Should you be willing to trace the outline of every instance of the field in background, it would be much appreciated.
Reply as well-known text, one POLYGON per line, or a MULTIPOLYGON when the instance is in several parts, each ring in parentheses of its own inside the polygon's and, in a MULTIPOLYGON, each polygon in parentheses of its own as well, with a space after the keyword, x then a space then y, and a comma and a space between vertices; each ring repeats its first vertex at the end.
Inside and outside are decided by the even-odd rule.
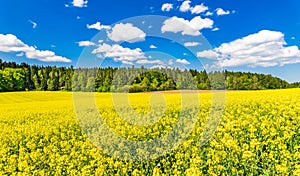
MULTIPOLYGON (((172 152, 159 158, 147 161, 128 161, 120 160, 105 154, 91 143, 83 133, 77 121, 72 100, 72 92, 24 92, 0 93, 0 175, 20 174, 27 175, 118 175, 140 175, 153 174, 178 175, 182 174, 191 175, 209 174, 214 175, 236 175, 240 174, 269 175, 286 174, 300 175, 300 89, 288 89, 284 90, 230 92, 226 93, 226 109, 222 121, 212 139, 205 146, 200 146, 199 139, 210 109, 211 93, 200 93, 200 102, 198 120, 191 134, 185 142, 172 152)), ((168 132, 176 122, 180 108, 180 95, 173 92, 162 95, 168 103, 166 112, 162 118, 153 125, 148 127, 133 126, 121 120, 114 110, 110 93, 95 93, 97 105, 100 113, 104 115, 110 128, 121 136, 136 140, 147 140, 156 138, 168 132)), ((136 112, 144 114, 151 110, 149 105, 151 93, 136 93, 129 96, 130 103, 136 112)))

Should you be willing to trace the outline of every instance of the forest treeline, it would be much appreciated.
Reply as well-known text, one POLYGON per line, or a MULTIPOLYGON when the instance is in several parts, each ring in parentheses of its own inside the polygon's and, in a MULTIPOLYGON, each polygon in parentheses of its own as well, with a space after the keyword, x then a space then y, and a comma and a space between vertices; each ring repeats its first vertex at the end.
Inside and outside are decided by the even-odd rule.
POLYGON ((72 91, 95 91, 99 92, 122 91, 136 92, 187 89, 209 90, 212 89, 243 90, 252 90, 275 89, 293 88, 300 87, 300 82, 290 84, 286 81, 269 75, 245 72, 233 72, 229 71, 219 72, 211 72, 192 70, 181 70, 177 68, 164 68, 148 69, 144 67, 138 68, 133 67, 129 68, 93 68, 75 69, 72 67, 40 66, 33 65, 31 66, 25 63, 18 64, 14 62, 3 62, 0 58, 0 92, 32 90, 47 91, 55 91, 59 90, 72 91))

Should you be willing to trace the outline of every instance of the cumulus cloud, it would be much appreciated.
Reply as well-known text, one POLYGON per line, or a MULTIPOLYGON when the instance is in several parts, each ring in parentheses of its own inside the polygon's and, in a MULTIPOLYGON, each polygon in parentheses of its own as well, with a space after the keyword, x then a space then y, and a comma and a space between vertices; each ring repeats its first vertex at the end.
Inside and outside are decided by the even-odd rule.
POLYGON ((150 45, 150 48, 154 49, 157 48, 155 45, 150 45))
POLYGON ((190 11, 193 14, 199 14, 204 12, 208 10, 208 7, 203 4, 204 3, 195 6, 193 7, 190 6, 191 1, 189 0, 185 0, 181 5, 179 9, 182 12, 186 12, 190 11))
POLYGON ((92 52, 92 53, 97 55, 97 57, 102 58, 111 58, 115 61, 117 62, 120 61, 126 61, 130 62, 135 61, 139 59, 144 59, 146 58, 144 54, 140 48, 132 49, 128 48, 124 48, 123 46, 116 44, 110 45, 105 43, 98 45, 98 48, 94 49, 92 52))
POLYGON ((249 35, 240 39, 235 40, 229 43, 223 43, 219 47, 209 51, 199 52, 197 54, 198 57, 202 57, 212 55, 216 58, 216 63, 215 61, 214 67, 233 67, 242 66, 255 67, 259 66, 264 67, 278 66, 282 66, 288 64, 300 63, 300 51, 297 46, 286 46, 286 43, 284 39, 284 34, 280 32, 276 31, 262 30, 257 33, 249 35))
POLYGON ((19 57, 25 56, 24 55, 24 53, 22 52, 15 55, 19 57))
POLYGON ((201 43, 195 42, 188 42, 184 43, 184 46, 189 47, 193 46, 197 46, 201 43))
POLYGON ((176 59, 176 62, 179 63, 186 65, 190 64, 190 62, 185 59, 176 59))
POLYGON ((161 69, 170 68, 170 67, 163 65, 155 65, 149 68, 152 69, 161 69))
POLYGON ((54 52, 47 50, 42 50, 44 51, 33 49, 32 50, 25 53, 26 57, 32 59, 37 59, 44 62, 70 62, 72 61, 66 58, 61 56, 57 56, 54 52))
POLYGON ((11 34, 7 34, 7 35, 0 34, 0 52, 21 52, 25 53, 25 56, 30 59, 36 59, 45 62, 71 62, 71 60, 61 56, 57 56, 54 52, 46 50, 42 51, 41 50, 37 50, 36 47, 30 46, 24 43, 15 36, 11 34))
POLYGON ((81 42, 77 42, 79 46, 95 46, 96 44, 90 41, 79 41, 81 42))
POLYGON ((162 5, 161 10, 164 11, 169 11, 173 8, 173 4, 169 3, 166 3, 162 5))
POLYGON ((139 60, 135 62, 138 64, 160 64, 160 65, 164 64, 164 62, 160 60, 150 60, 142 59, 144 60, 139 60))
POLYGON ((96 22, 95 24, 88 25, 87 23, 87 28, 90 29, 95 29, 99 30, 104 29, 108 30, 112 28, 111 27, 107 25, 101 25, 101 23, 100 22, 96 22))
POLYGON ((169 59, 168 62, 169 65, 173 65, 174 64, 173 59, 169 59))
POLYGON ((86 0, 73 0, 72 3, 73 6, 76 7, 82 8, 83 7, 87 7, 87 5, 88 1, 86 0))
POLYGON ((206 18, 204 19, 199 16, 197 16, 190 20, 186 20, 182 18, 179 18, 175 16, 164 21, 163 25, 161 28, 162 33, 167 32, 172 32, 176 33, 181 32, 182 35, 188 35, 197 36, 201 34, 199 31, 205 28, 212 28, 214 21, 208 18, 206 18))
POLYGON ((190 10, 191 7, 190 6, 191 1, 187 0, 185 1, 181 4, 179 11, 180 10, 182 12, 186 12, 190 10))
POLYGON ((37 26, 37 23, 31 20, 27 20, 30 21, 28 22, 32 24, 32 28, 34 28, 34 30, 37 26))
POLYGON ((217 28, 213 28, 212 31, 218 31, 220 29, 216 27, 217 28))
POLYGON ((133 62, 128 61, 124 60, 120 62, 123 64, 130 65, 134 65, 133 62))
POLYGON ((225 15, 226 15, 230 14, 230 10, 229 12, 228 10, 226 11, 221 8, 217 8, 216 11, 216 12, 218 16, 225 15))
POLYGON ((202 3, 203 4, 197 5, 195 6, 190 9, 192 14, 199 14, 208 10, 208 7, 206 6, 202 3))
POLYGON ((218 55, 215 51, 209 50, 205 50, 201 52, 197 52, 197 57, 211 59, 217 59, 218 55))
POLYGON ((107 32, 108 38, 116 42, 124 41, 128 42, 133 43, 133 42, 142 41, 145 39, 146 35, 142 30, 137 27, 133 26, 133 24, 129 23, 124 24, 122 23, 118 24, 117 24, 113 27, 111 32, 107 32))
POLYGON ((205 16, 212 16, 213 14, 213 13, 208 11, 208 12, 205 13, 205 16))
POLYGON ((30 50, 30 48, 29 46, 25 44, 15 36, 11 34, 7 34, 7 35, 0 34, 0 51, 3 52, 25 52, 30 50))

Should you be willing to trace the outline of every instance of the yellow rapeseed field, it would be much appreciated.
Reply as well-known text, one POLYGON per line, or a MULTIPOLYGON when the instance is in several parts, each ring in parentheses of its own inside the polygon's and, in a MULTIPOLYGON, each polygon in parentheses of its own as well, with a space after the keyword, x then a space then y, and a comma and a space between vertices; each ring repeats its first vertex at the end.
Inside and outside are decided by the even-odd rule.
MULTIPOLYGON (((71 92, 26 92, 0 93, 0 175, 134 175, 300 175, 300 89, 289 89, 285 90, 226 92, 226 106, 222 120, 213 136, 203 147, 200 142, 200 137, 203 131, 206 120, 210 111, 211 99, 211 93, 199 93, 200 101, 196 125, 185 141, 173 150, 159 157, 147 160, 126 160, 108 155, 107 151, 100 150, 95 143, 91 142, 84 132, 80 126, 75 114, 72 96, 71 92)), ((159 119, 154 119, 153 124, 145 126, 131 124, 120 117, 114 107, 111 93, 95 93, 97 107, 105 122, 114 133, 126 139, 139 141, 155 139, 167 133, 176 124, 181 104, 179 94, 163 94, 166 106, 150 99, 151 94, 143 93, 129 94, 130 107, 140 114, 146 114, 151 111, 150 102, 157 106, 152 108, 163 109, 165 113, 161 114, 159 110, 153 112, 152 116, 163 116, 159 119)), ((121 142, 118 146, 112 146, 126 151, 131 149, 121 142)), ((156 147, 157 151, 162 150, 156 147)))

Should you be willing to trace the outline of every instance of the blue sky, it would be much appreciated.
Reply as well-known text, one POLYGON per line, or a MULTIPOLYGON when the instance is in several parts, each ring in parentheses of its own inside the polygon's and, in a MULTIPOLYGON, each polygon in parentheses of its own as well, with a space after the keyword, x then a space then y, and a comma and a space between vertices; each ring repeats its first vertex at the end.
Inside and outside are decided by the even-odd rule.
POLYGON ((224 69, 236 71, 246 71, 271 74, 291 82, 300 81, 300 49, 300 12, 300 0, 276 0, 270 1, 248 0, 208 0, 204 1, 194 0, 189 1, 167 0, 160 1, 154 0, 141 1, 137 0, 124 1, 118 0, 105 1, 63 0, 56 1, 46 0, 32 0, 22 1, 12 0, 1 2, 0 11, 0 59, 7 61, 25 62, 30 64, 68 66, 72 65, 91 66, 119 66, 144 65, 148 67, 170 67, 191 68, 212 70, 217 69, 224 69))

